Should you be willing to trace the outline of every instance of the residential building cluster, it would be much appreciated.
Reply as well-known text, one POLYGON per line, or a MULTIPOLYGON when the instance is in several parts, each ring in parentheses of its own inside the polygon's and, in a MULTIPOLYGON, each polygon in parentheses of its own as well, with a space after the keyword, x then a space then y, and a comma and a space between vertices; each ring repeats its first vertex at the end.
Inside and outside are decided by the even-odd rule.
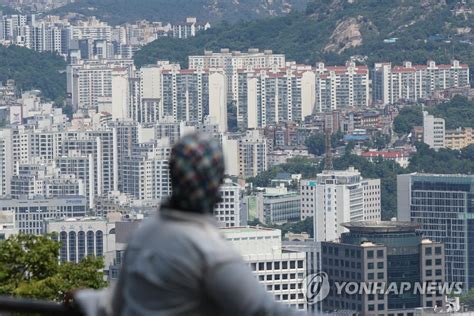
POLYGON ((159 22, 139 21, 135 23, 127 23, 122 25, 114 26, 93 17, 82 19, 70 19, 66 17, 53 16, 49 15, 41 16, 33 14, 29 15, 16 14, 4 15, 0 14, 0 43, 4 45, 17 45, 41 52, 47 51, 59 54, 66 58, 75 58, 79 55, 82 59, 125 58, 132 58, 134 53, 142 46, 162 37, 187 38, 195 36, 197 32, 211 28, 209 23, 199 24, 196 18, 190 16, 181 24, 174 24, 159 22))
MULTIPOLYGON (((226 173, 214 212, 224 236, 242 255, 257 278, 276 299, 299 310, 348 311, 365 315, 413 316, 417 308, 446 309, 447 299, 444 293, 398 295, 334 293, 334 282, 383 283, 462 282, 466 289, 474 287, 470 251, 474 190, 474 175, 405 174, 397 177, 398 218, 382 222, 382 196, 384 179, 364 178, 358 169, 332 170, 331 155, 340 155, 346 149, 337 142, 354 143, 353 152, 370 161, 389 160, 407 168, 412 147, 402 140, 365 151, 360 145, 391 133, 397 110, 392 103, 429 99, 436 91, 469 86, 468 68, 456 61, 447 66, 429 62, 427 66, 377 64, 371 73, 367 67, 350 62, 343 66, 329 66, 319 63, 314 67, 287 62, 284 55, 252 49, 246 52, 223 50, 189 57, 189 69, 164 61, 136 69, 130 55, 116 54, 110 43, 123 39, 123 45, 137 45, 157 31, 147 22, 137 22, 136 34, 130 31, 131 25, 115 28, 91 18, 63 29, 77 37, 79 49, 68 48, 67 86, 68 102, 74 111, 70 119, 62 110, 41 99, 40 91, 18 92, 12 79, 0 86, 0 122, 7 122, 0 130, 0 240, 17 233, 36 234, 52 233, 61 244, 59 261, 77 262, 89 255, 105 257, 107 275, 111 280, 117 277, 130 233, 172 194, 168 162, 172 147, 184 135, 200 130, 213 138, 223 147, 226 173), (327 169, 308 177, 284 171, 273 176, 265 187, 254 187, 245 181, 295 157, 314 157, 307 143, 308 137, 321 134, 338 135, 333 149, 331 136, 324 140, 331 145, 326 153, 327 169), (326 299, 315 305, 309 304, 304 292, 315 272, 325 272, 333 286, 326 299), (289 241, 282 241, 280 229, 246 226, 251 222, 272 226, 301 221, 312 221, 313 233, 288 234, 289 241), (141 40, 132 44, 129 33, 141 40), (237 126, 230 127, 231 115, 237 126), (380 103, 382 107, 368 107, 380 103)), ((422 129, 418 137, 432 148, 462 148, 473 142, 472 127, 446 131, 444 120, 424 112, 422 129)), ((24 21, 26 29, 39 27, 33 16, 24 21)), ((183 37, 195 35, 194 31, 185 28, 176 30, 183 37)), ((14 16, 3 16, 3 24, 14 16)))

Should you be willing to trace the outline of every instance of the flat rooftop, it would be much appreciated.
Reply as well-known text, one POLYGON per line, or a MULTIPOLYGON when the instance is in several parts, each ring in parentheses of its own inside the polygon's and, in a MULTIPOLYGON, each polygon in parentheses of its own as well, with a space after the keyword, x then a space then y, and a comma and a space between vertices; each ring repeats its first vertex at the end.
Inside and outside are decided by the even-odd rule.
POLYGON ((410 222, 402 221, 362 221, 356 222, 343 223, 342 226, 348 229, 352 232, 361 232, 365 233, 370 232, 378 233, 397 232, 413 232, 420 228, 420 224, 410 222))

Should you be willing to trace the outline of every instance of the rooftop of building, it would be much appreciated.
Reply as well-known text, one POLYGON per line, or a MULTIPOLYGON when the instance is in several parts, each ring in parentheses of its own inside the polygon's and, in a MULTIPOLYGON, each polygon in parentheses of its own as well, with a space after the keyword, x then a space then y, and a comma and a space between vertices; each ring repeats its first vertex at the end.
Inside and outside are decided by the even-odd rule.
POLYGON ((420 225, 416 223, 400 221, 362 221, 356 222, 343 223, 342 226, 348 229, 352 232, 360 232, 364 233, 371 232, 378 233, 401 232, 413 232, 420 228, 420 225))
POLYGON ((219 229, 225 234, 235 234, 248 233, 253 234, 251 233, 267 232, 280 231, 272 228, 268 228, 259 226, 241 226, 239 227, 224 227, 219 229))

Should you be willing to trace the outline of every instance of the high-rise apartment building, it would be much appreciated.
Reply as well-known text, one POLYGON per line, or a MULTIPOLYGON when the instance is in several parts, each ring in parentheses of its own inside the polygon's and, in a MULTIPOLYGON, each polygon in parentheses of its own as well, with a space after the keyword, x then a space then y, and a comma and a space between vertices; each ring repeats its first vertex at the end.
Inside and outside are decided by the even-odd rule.
POLYGON ((436 149, 445 148, 445 120, 441 118, 437 118, 425 111, 423 111, 423 142, 431 148, 436 149))
POLYGON ((17 169, 16 174, 12 177, 11 184, 11 194, 12 198, 17 199, 25 198, 29 199, 33 199, 38 197, 47 198, 85 195, 83 182, 73 174, 62 174, 59 169, 52 165, 30 164, 20 164, 17 169))
POLYGON ((67 88, 68 96, 72 105, 76 109, 82 109, 84 110, 101 107, 112 114, 116 118, 125 118, 129 112, 128 108, 129 98, 129 86, 128 82, 133 66, 133 60, 95 60, 67 66, 67 88))
POLYGON ((245 135, 240 138, 238 142, 239 150, 239 168, 240 170, 239 175, 244 178, 253 177, 266 170, 268 166, 267 141, 262 132, 258 130, 247 130, 245 135))
POLYGON ((443 242, 445 247, 446 264, 445 268, 447 282, 462 282, 465 290, 474 287, 474 258, 473 254, 474 244, 473 240, 474 228, 474 220, 471 215, 474 211, 474 176, 470 175, 413 174, 398 175, 397 180, 397 203, 399 220, 410 221, 420 224, 424 236, 434 241, 443 242))
POLYGON ((433 242, 422 238, 422 233, 417 230, 418 225, 410 222, 382 222, 364 221, 343 224, 350 231, 342 234, 339 242, 321 242, 321 270, 327 273, 330 286, 329 294, 322 302, 322 310, 327 312, 346 311, 368 316, 385 315, 393 315, 402 316, 413 315, 415 308, 424 307, 437 307, 441 308, 445 306, 445 294, 438 291, 427 291, 423 293, 415 291, 416 286, 433 283, 437 286, 444 286, 445 277, 443 268, 444 264, 444 243, 433 242), (343 288, 341 293, 337 293, 336 282, 340 284, 344 282, 352 282, 361 286, 365 284, 369 290, 358 290, 354 292, 347 288, 343 288), (400 287, 402 283, 410 287, 403 292, 400 287), (398 286, 397 290, 388 291, 389 286, 398 286), (378 284, 378 290, 371 290, 371 285, 378 284))
POLYGON ((291 121, 302 122, 305 117, 313 113, 315 100, 315 75, 310 66, 294 65, 290 65, 281 68, 274 66, 270 68, 245 68, 237 70, 237 80, 233 88, 237 91, 237 98, 235 103, 240 125, 246 128, 263 128, 269 125, 273 125, 278 123, 291 121))
POLYGON ((410 62, 406 62, 401 66, 394 66, 390 63, 376 63, 372 72, 373 90, 373 101, 383 104, 394 104, 403 101, 415 102, 420 99, 426 99, 432 96, 433 92, 451 88, 470 87, 469 72, 469 66, 454 59, 450 65, 443 64, 437 65, 434 61, 430 60, 426 65, 414 65, 410 62))
POLYGON ((367 66, 358 66, 353 62, 348 62, 346 66, 327 66, 322 63, 318 63, 315 69, 316 77, 316 82, 315 86, 316 90, 316 100, 315 107, 317 112, 325 112, 350 107, 367 107, 369 104, 369 72, 367 66))
POLYGON ((160 62, 156 65, 145 66, 140 69, 138 82, 133 83, 137 86, 133 88, 134 94, 130 103, 130 117, 142 123, 151 122, 156 122, 170 116, 177 122, 187 122, 202 123, 207 116, 212 117, 217 123, 221 132, 227 131, 227 78, 223 70, 219 68, 211 68, 181 69, 179 65, 160 62))
POLYGON ((13 155, 13 132, 9 129, 0 129, 0 196, 5 196, 11 194, 11 178, 13 175, 13 168, 14 164, 13 155))
POLYGON ((132 155, 124 159, 119 167, 123 176, 123 192, 131 195, 137 199, 149 201, 160 201, 171 194, 171 182, 169 172, 169 159, 171 148, 166 138, 162 140, 158 140, 152 143, 137 144, 133 149, 132 155))
POLYGON ((244 188, 239 185, 238 183, 234 183, 231 179, 226 178, 220 188, 220 200, 216 205, 214 209, 214 214, 218 221, 225 227, 234 227, 245 226, 247 223, 247 215, 245 211, 244 204, 244 188))
POLYGON ((381 216, 380 183, 380 179, 363 179, 358 171, 352 167, 347 170, 326 170, 322 173, 318 174, 316 179, 301 180, 300 184, 301 204, 301 213, 302 219, 312 216, 314 217, 315 241, 332 241, 338 239, 341 233, 347 231, 341 224, 347 222, 351 222, 367 220, 380 220, 381 216))
POLYGON ((221 231, 225 237, 242 255, 244 259, 250 266, 253 272, 258 279, 275 298, 276 300, 288 305, 298 310, 307 310, 306 298, 303 293, 303 287, 305 287, 306 265, 306 256, 304 252, 288 251, 282 250, 281 231, 274 229, 246 227, 238 227, 236 228, 223 228, 221 231))

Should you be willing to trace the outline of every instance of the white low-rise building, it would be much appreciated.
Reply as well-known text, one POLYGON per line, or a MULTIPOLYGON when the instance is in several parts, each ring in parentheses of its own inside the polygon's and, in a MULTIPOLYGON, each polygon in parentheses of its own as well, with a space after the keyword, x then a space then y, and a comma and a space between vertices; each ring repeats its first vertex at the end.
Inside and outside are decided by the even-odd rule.
POLYGON ((292 252, 282 250, 281 231, 276 229, 272 229, 255 227, 237 227, 235 228, 224 228, 221 230, 225 237, 242 255, 244 259, 249 265, 261 284, 263 284, 270 293, 274 295, 276 300, 286 304, 299 310, 307 310, 306 298, 303 293, 303 287, 305 287, 306 265, 306 254, 303 252, 292 252))

